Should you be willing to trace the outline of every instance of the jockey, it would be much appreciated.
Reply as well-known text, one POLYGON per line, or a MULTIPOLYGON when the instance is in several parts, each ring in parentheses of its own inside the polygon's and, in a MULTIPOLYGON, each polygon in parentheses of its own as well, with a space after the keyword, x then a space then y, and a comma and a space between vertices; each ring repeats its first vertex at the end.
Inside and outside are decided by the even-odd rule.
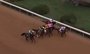
POLYGON ((49 27, 47 25, 43 25, 42 28, 46 34, 47 31, 46 29, 49 27))
POLYGON ((27 33, 33 34, 35 32, 33 30, 29 30, 29 32, 27 33))
POLYGON ((65 30, 67 28, 65 26, 61 26, 59 30, 61 32, 65 30))
POLYGON ((28 33, 31 33, 33 31, 29 30, 28 33))
POLYGON ((49 27, 47 28, 50 28, 54 26, 52 25, 54 24, 50 23, 46 25, 49 27))
POLYGON ((41 27, 44 29, 48 28, 44 25, 41 27))
POLYGON ((46 24, 52 23, 53 21, 54 20, 50 19, 46 21, 46 24))
POLYGON ((50 21, 51 24, 53 21, 53 19, 48 20, 50 21))
POLYGON ((53 22, 52 24, 53 20, 51 19, 49 20, 48 20, 46 25, 45 26, 46 28, 50 28, 53 27, 53 22))

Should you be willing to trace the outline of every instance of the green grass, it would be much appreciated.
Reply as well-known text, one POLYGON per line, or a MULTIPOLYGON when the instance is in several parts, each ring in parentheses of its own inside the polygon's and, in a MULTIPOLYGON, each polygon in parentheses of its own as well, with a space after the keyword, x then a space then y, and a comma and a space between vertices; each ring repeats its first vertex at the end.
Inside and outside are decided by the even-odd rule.
POLYGON ((50 8, 50 13, 46 15, 45 16, 58 20, 61 16, 65 14, 74 13, 78 19, 78 20, 75 26, 79 28, 81 28, 85 30, 90 32, 90 23, 89 25, 90 21, 90 8, 86 7, 78 6, 77 7, 72 5, 73 4, 68 3, 64 3, 60 0, 21 0, 23 1, 14 2, 14 4, 27 8, 30 10, 32 8, 40 4, 47 4, 50 8))

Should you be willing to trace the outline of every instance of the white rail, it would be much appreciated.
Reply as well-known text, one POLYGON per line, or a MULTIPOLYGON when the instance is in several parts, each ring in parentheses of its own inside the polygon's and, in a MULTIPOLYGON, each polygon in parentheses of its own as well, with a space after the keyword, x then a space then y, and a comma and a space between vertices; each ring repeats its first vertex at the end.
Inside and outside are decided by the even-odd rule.
MULTIPOLYGON (((29 13, 31 13, 35 15, 45 19, 50 20, 51 18, 46 17, 36 13, 26 9, 13 4, 3 0, 0 0, 1 3, 5 3, 6 4, 14 7, 20 9, 29 13)), ((76 28, 68 25, 55 20, 54 21, 59 24, 60 24, 72 29, 80 32, 84 34, 90 35, 90 33, 87 32, 76 28)))

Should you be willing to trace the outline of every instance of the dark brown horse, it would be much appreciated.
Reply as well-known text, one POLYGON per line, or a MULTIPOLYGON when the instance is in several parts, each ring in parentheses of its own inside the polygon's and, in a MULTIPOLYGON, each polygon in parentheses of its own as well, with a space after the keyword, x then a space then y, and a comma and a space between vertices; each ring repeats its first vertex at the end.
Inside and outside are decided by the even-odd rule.
POLYGON ((28 41, 29 38, 33 43, 35 41, 35 37, 34 39, 35 35, 32 33, 22 33, 21 36, 25 36, 25 39, 28 41))

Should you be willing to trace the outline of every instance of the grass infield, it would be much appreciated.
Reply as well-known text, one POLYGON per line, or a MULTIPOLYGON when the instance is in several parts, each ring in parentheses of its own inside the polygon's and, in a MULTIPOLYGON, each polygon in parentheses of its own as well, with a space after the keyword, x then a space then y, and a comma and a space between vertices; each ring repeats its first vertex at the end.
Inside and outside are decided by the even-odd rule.
POLYGON ((58 20, 60 19, 60 17, 66 14, 71 14, 72 13, 76 15, 78 21, 76 23, 75 27, 80 28, 86 31, 90 32, 90 7, 77 6, 71 5, 73 4, 63 2, 63 0, 21 0, 23 1, 13 2, 13 3, 22 7, 29 9, 29 10, 34 7, 40 4, 44 4, 48 5, 50 9, 50 13, 46 15, 45 16, 58 20))

